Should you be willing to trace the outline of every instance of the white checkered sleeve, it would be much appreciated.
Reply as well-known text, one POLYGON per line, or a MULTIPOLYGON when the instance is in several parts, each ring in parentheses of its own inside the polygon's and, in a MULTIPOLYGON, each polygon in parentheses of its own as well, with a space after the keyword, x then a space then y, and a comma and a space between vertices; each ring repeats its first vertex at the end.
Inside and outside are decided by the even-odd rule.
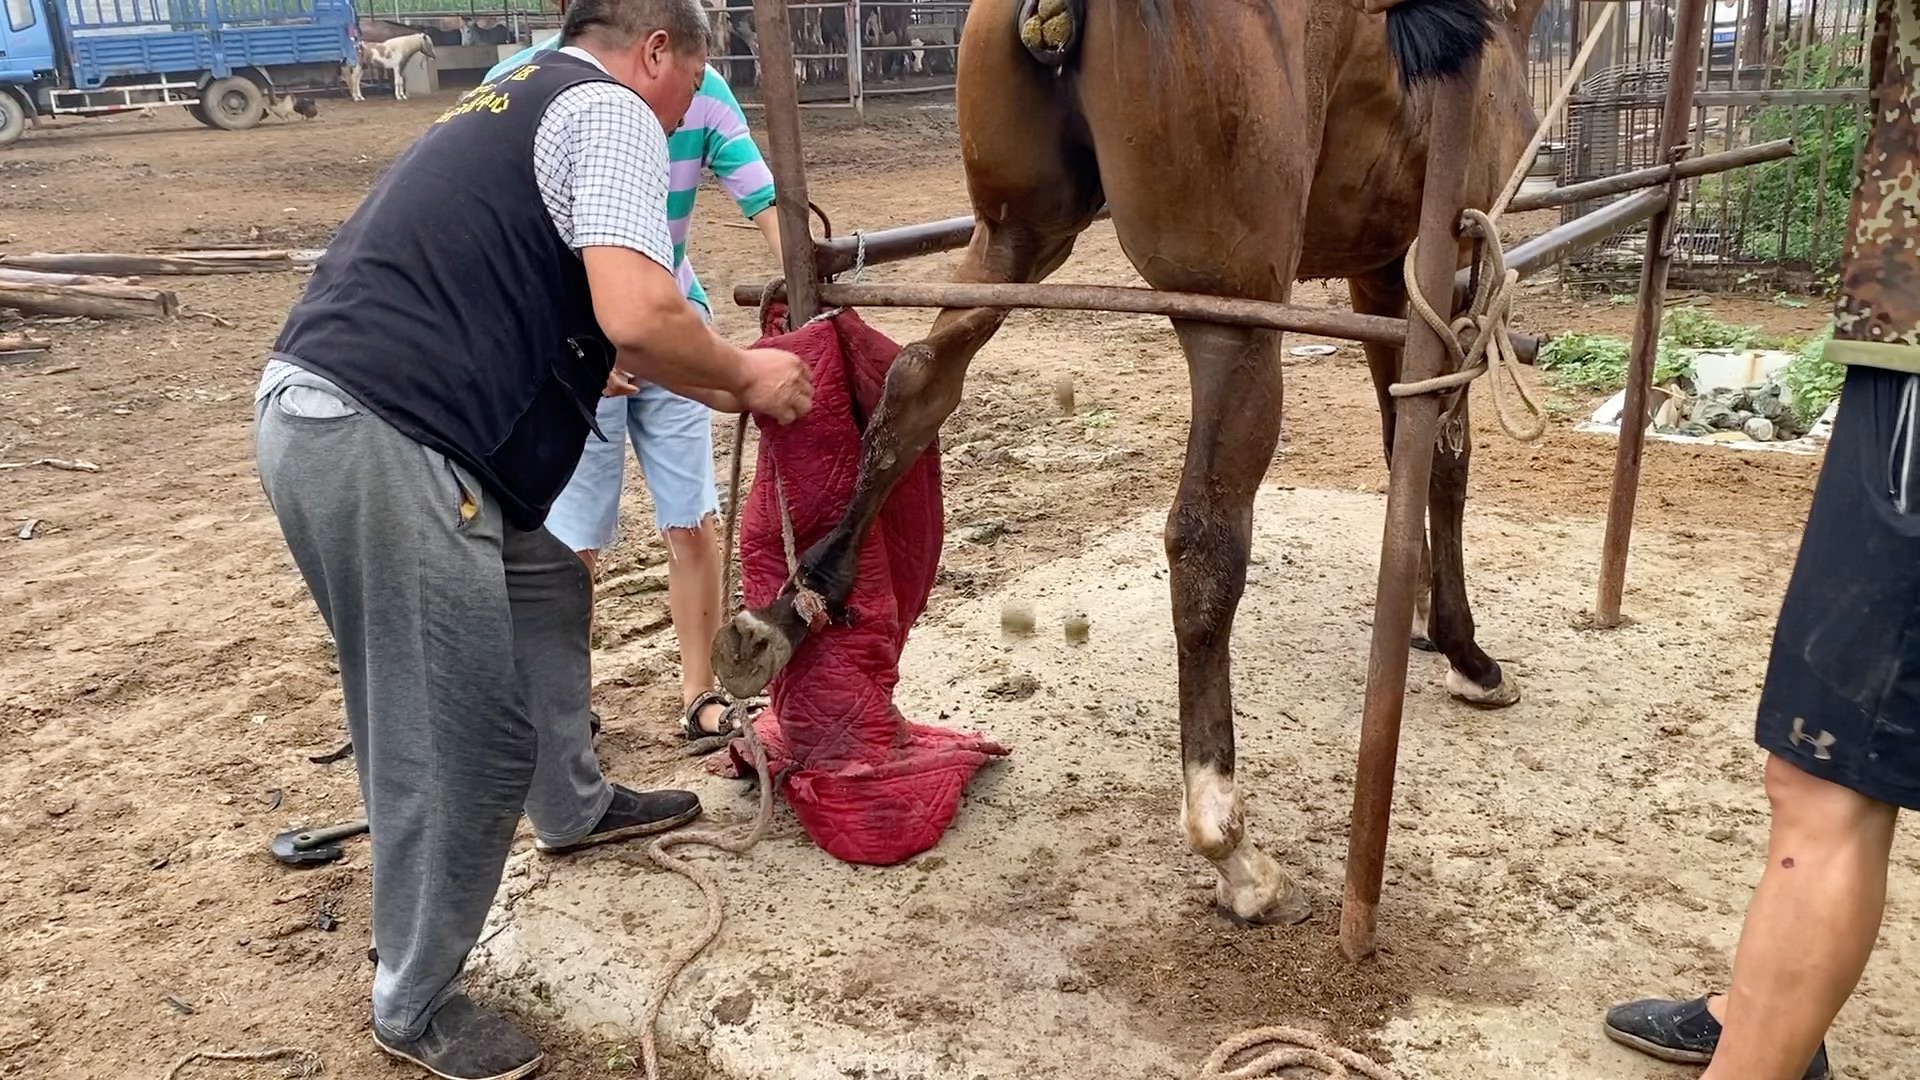
POLYGON ((554 97, 536 130, 533 166, 543 201, 562 240, 576 251, 589 246, 626 247, 642 253, 672 273, 675 249, 668 224, 669 155, 665 134, 653 113, 633 91, 611 83, 593 82, 570 87, 554 97))

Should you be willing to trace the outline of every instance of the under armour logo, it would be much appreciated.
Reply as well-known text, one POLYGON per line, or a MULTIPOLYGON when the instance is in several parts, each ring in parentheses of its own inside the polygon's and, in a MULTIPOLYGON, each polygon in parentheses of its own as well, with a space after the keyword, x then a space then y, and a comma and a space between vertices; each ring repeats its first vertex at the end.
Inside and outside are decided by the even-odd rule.
POLYGON ((1809 736, 1805 730, 1805 721, 1803 717, 1796 717, 1789 738, 1790 744, 1797 747, 1804 742, 1811 745, 1814 758, 1818 760, 1831 760, 1832 756, 1828 749, 1837 742, 1836 736, 1822 729, 1817 736, 1809 736))

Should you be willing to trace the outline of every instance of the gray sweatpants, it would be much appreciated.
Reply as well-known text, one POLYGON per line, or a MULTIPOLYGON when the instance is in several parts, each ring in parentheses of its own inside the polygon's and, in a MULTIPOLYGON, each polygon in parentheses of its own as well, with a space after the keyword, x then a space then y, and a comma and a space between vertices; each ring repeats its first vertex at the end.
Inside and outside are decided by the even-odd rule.
POLYGON ((373 988, 374 1021, 386 1038, 414 1039, 458 984, 461 969, 483 926, 523 807, 543 841, 562 845, 585 837, 614 798, 592 750, 590 724, 589 578, 580 560, 549 532, 516 530, 466 470, 407 438, 317 375, 276 362, 265 374, 256 404, 258 465, 265 492, 317 605, 335 639, 354 756, 372 836, 373 930, 379 959, 373 988))

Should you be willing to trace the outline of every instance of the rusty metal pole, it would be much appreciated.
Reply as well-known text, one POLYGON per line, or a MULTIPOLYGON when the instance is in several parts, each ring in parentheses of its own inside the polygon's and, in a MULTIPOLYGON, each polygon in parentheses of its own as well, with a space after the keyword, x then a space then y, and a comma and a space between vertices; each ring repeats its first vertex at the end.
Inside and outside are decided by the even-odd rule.
POLYGON ((1908 178, 1920 167, 1920 9, 1910 0, 1882 0, 1873 45, 1874 125, 1862 153, 1843 251, 1833 340, 1828 349, 1829 358, 1874 365, 1883 358, 1909 360, 1920 347, 1920 223, 1908 178))
MULTIPOLYGON (((1411 624, 1440 403, 1438 396, 1424 395, 1397 399, 1389 487, 1357 766, 1340 930, 1341 949, 1353 961, 1374 952, 1376 912, 1382 888, 1408 665, 1407 627, 1411 624)), ((1468 146, 1477 101, 1479 66, 1477 62, 1458 78, 1434 85, 1428 129, 1430 136, 1415 270, 1418 286, 1437 311, 1451 311, 1468 146)), ((1424 320, 1410 319, 1400 381, 1415 382, 1441 374, 1446 355, 1442 341, 1424 320)))
POLYGON ((776 210, 781 240, 790 326, 802 324, 820 310, 801 134, 798 86, 795 74, 790 20, 786 0, 754 0, 755 33, 759 43, 761 91, 766 119, 771 169, 775 176, 776 210))
MULTIPOLYGON (((1647 407, 1659 345, 1667 284, 1672 261, 1672 236, 1680 185, 1677 179, 1668 183, 1665 206, 1650 222, 1638 295, 1639 307, 1631 349, 1624 408, 1622 412, 1594 616, 1596 625, 1609 628, 1620 624, 1627 561, 1649 417, 1647 407)), ((1707 0, 1679 0, 1660 134, 1663 164, 1675 163, 1688 153, 1707 0)))

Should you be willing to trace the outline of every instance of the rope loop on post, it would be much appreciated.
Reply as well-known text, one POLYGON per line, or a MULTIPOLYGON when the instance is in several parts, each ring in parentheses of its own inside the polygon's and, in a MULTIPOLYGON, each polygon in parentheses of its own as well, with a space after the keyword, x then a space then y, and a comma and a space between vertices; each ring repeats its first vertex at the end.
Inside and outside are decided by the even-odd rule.
MULTIPOLYGON (((1482 375, 1490 375, 1495 411, 1501 429, 1510 437, 1527 444, 1541 439, 1548 427, 1546 414, 1517 371, 1521 364, 1505 328, 1520 275, 1507 267, 1497 224, 1488 213, 1470 208, 1463 213, 1462 232, 1475 238, 1477 288, 1465 311, 1450 322, 1432 307, 1420 288, 1415 271, 1419 244, 1417 240, 1403 262, 1403 277, 1412 314, 1434 331, 1448 352, 1449 370, 1440 376, 1415 382, 1391 384, 1388 394, 1395 398, 1457 392, 1482 375)), ((1447 408, 1441 429, 1457 453, 1462 434, 1458 416, 1466 395, 1460 392, 1447 408)))

